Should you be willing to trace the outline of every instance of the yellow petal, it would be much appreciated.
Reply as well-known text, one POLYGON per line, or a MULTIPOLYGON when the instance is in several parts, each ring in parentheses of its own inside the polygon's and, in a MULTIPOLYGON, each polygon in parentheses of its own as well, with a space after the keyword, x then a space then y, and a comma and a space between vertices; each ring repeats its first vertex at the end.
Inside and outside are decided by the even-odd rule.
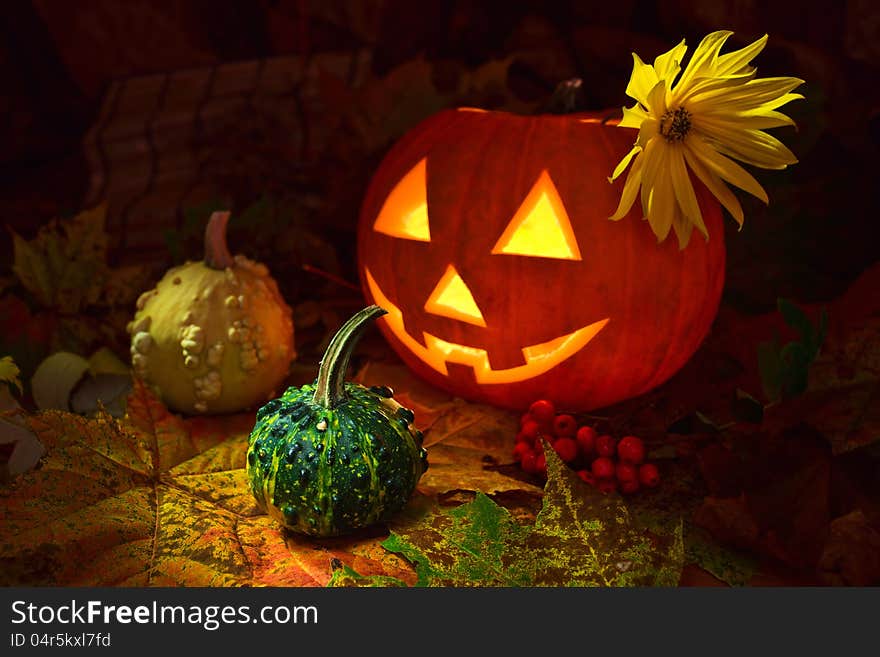
POLYGON ((699 94, 692 97, 688 106, 692 112, 697 113, 709 110, 713 108, 723 108, 730 112, 752 110, 762 108, 775 109, 785 103, 798 98, 800 94, 787 94, 793 89, 803 83, 801 79, 780 77, 772 78, 753 79, 741 86, 716 88, 699 94))
POLYGON ((644 155, 636 158, 628 174, 617 210, 609 219, 616 221, 627 215, 633 204, 640 188, 642 177, 642 169, 644 161, 644 155))
POLYGON ((643 213, 647 214, 649 206, 649 200, 648 196, 656 178, 660 164, 662 151, 667 145, 664 139, 658 136, 648 142, 644 150, 643 158, 644 162, 642 172, 642 201, 643 213))
POLYGON ((633 70, 625 92, 628 96, 647 106, 647 97, 653 87, 657 84, 658 80, 654 68, 650 65, 644 64, 636 53, 632 53, 633 59, 633 70))
POLYGON ((658 168, 657 175, 649 194, 649 207, 646 215, 650 225, 659 242, 664 241, 668 235, 673 223, 673 217, 676 206, 676 201, 669 174, 667 164, 668 160, 669 148, 660 149, 658 159, 660 164, 658 168))
POLYGON ((642 122, 635 144, 643 148, 646 147, 647 143, 652 139, 659 135, 659 121, 651 116, 650 116, 642 122))
POLYGON ((796 126, 795 122, 785 114, 771 110, 756 110, 733 113, 721 110, 708 112, 702 112, 692 118, 694 125, 701 124, 707 121, 720 123, 736 129, 760 130, 784 126, 796 126))
POLYGON ((708 232, 703 221, 700 208, 684 162, 683 146, 678 146, 673 148, 668 161, 669 165, 669 171, 675 196, 684 218, 698 228, 703 235, 708 236, 708 232))
POLYGON ((631 108, 623 107, 623 119, 618 123, 618 127, 639 128, 644 120, 648 117, 647 113, 638 103, 631 108))
POLYGON ((620 176, 626 168, 634 156, 635 156, 643 149, 639 146, 634 146, 623 158, 618 164, 612 175, 608 180, 612 182, 620 176))
POLYGON ((684 38, 677 46, 655 58, 654 63, 655 72, 659 80, 667 80, 668 84, 671 86, 673 80, 680 70, 682 61, 686 53, 687 49, 684 38))
POLYGON ((728 211, 737 223, 742 226, 744 219, 743 210, 738 200, 731 190, 724 184, 718 176, 710 172, 686 145, 684 153, 685 161, 690 169, 715 197, 728 211))
POLYGON ((700 111, 703 104, 712 107, 719 107, 718 103, 704 103, 698 105, 702 99, 711 92, 723 91, 733 93, 733 90, 754 79, 755 72, 719 77, 704 77, 695 79, 685 90, 676 90, 675 99, 676 104, 688 104, 688 108, 692 111, 700 111))
POLYGON ((659 80, 650 91, 646 100, 646 106, 655 119, 660 119, 668 107, 666 101, 668 84, 663 80, 659 80))
POLYGON ((730 122, 712 120, 704 116, 694 118, 693 128, 711 140, 716 150, 748 164, 767 169, 783 169, 798 161, 795 155, 778 139, 760 130, 745 129, 730 122))
MULTIPOLYGON (((683 250, 688 244, 693 230, 694 224, 689 220, 678 210, 673 217, 673 228, 679 243, 680 250, 683 250)), ((703 235, 708 239, 708 234, 703 235)))
POLYGON ((694 79, 713 75, 718 52, 725 42, 733 33, 729 31, 717 31, 707 35, 697 47, 692 55, 677 84, 680 89, 685 89, 694 79))
POLYGON ((729 158, 719 153, 706 143, 700 135, 692 133, 688 135, 687 144, 691 150, 707 167, 711 171, 724 180, 757 197, 765 203, 770 202, 765 191, 753 176, 729 158))
POLYGON ((733 73, 751 71, 752 67, 748 66, 751 61, 763 50, 768 40, 768 34, 765 35, 749 45, 741 49, 719 56, 716 63, 716 75, 725 75, 733 73))

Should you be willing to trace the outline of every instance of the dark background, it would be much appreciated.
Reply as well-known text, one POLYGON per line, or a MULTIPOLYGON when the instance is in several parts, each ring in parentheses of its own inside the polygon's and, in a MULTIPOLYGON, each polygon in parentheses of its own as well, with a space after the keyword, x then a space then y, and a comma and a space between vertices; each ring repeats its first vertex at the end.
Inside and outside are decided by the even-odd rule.
MULTIPOLYGON (((742 194, 747 220, 741 233, 728 221, 729 266, 725 300, 750 313, 771 309, 778 295, 813 303, 833 298, 877 258, 876 158, 880 139, 880 93, 877 64, 880 46, 880 16, 871 0, 792 2, 616 0, 612 2, 494 2, 369 0, 365 2, 274 0, 247 2, 112 0, 15 0, 5 3, 0 31, 0 144, 0 220, 27 238, 51 217, 72 213, 107 198, 112 260, 116 263, 143 261, 161 267, 198 252, 198 238, 184 232, 186 208, 219 197, 240 211, 264 193, 296 207, 298 227, 334 249, 335 255, 315 264, 355 281, 352 243, 359 199, 378 160, 397 135, 442 104, 463 100, 454 93, 418 105, 416 78, 442 92, 485 63, 509 58, 509 66, 470 99, 494 107, 535 108, 545 101, 557 82, 574 75, 584 78, 586 108, 617 108, 631 102, 624 94, 634 50, 647 60, 686 37, 691 50, 707 32, 723 28, 735 31, 728 47, 739 47, 768 32, 771 42, 758 59, 759 75, 799 75, 807 99, 786 106, 800 128, 774 130, 802 160, 787 172, 757 172, 772 199, 769 209, 742 194), (218 145, 194 126, 192 138, 204 152, 216 145, 229 166, 219 172, 201 162, 199 174, 216 192, 157 205, 147 219, 157 231, 179 228, 182 242, 164 250, 160 241, 135 249, 124 234, 137 210, 129 201, 113 199, 114 190, 89 184, 96 166, 84 153, 83 140, 97 127, 114 83, 183 70, 207 70, 233 63, 294 57, 320 64, 322 56, 358 54, 363 73, 312 85, 292 79, 293 96, 316 96, 323 109, 310 124, 287 125, 285 112, 254 124, 218 145), (357 103, 371 103, 375 113, 402 106, 395 124, 362 124, 356 139, 339 127, 361 108, 357 103), (299 130, 309 131, 307 145, 291 137, 299 130), (428 64, 414 73, 405 67, 423 59, 428 64), (401 70, 395 86, 381 83, 401 70)), ((320 282, 263 245, 277 242, 284 225, 250 232, 240 249, 274 264, 294 302, 320 282)), ((11 241, 4 230, 0 262, 5 272, 11 260, 11 241)), ((148 98, 140 116, 129 108, 129 118, 151 122, 148 98)), ((141 158, 152 158, 150 142, 141 158)), ((162 132, 154 127, 146 142, 162 132)), ((148 179, 148 172, 126 175, 148 179)))
POLYGON ((679 426, 682 414, 726 407, 740 370, 754 379, 745 389, 760 396, 754 344, 770 338, 777 297, 788 297, 804 307, 829 306, 831 332, 857 317, 851 334, 838 341, 843 363, 877 367, 869 317, 877 318, 876 266, 852 296, 861 311, 834 302, 878 260, 877 156, 880 145, 880 13, 874 0, 792 2, 659 0, 458 2, 382 0, 257 0, 249 2, 126 0, 9 0, 0 14, 0 213, 0 305, 0 355, 13 354, 26 383, 43 357, 62 348, 86 355, 106 345, 128 360, 126 330, 138 292, 149 288, 170 265, 201 256, 201 233, 210 209, 230 208, 230 248, 266 263, 294 309, 298 351, 310 377, 324 337, 358 302, 354 238, 359 206, 371 174, 396 138, 439 109, 463 104, 525 112, 541 108, 558 82, 576 76, 583 78, 583 108, 601 110, 633 104, 624 94, 635 51, 648 62, 686 37, 691 50, 712 30, 732 29, 728 51, 769 33, 770 43, 756 61, 760 76, 798 76, 805 99, 785 106, 798 127, 773 130, 796 154, 801 162, 785 171, 752 171, 770 195, 770 207, 740 193, 747 219, 742 231, 726 219, 727 267, 723 306, 711 342, 669 386, 636 404, 647 416, 621 409, 614 414, 648 435, 677 434, 677 455, 697 460, 710 491, 701 521, 722 543, 737 543, 742 518, 758 517, 747 545, 800 569, 797 576, 769 581, 813 583, 831 521, 863 508, 866 540, 833 539, 832 548, 857 556, 842 568, 845 582, 880 582, 876 546, 880 517, 876 491, 880 456, 866 452, 876 437, 876 413, 869 417, 877 377, 851 382, 845 371, 801 401, 778 406, 782 419, 730 430, 760 453, 740 459, 716 444, 717 434, 679 426), (43 304, 13 276, 12 233, 30 240, 53 218, 66 217, 105 203, 109 264, 131 288, 112 302, 102 298, 73 316, 43 304), (861 442, 832 451, 820 433, 836 422, 859 429, 861 442), (743 366, 733 374, 703 378, 720 361, 738 348, 743 366), (752 506, 743 511, 743 489, 748 489, 752 506))

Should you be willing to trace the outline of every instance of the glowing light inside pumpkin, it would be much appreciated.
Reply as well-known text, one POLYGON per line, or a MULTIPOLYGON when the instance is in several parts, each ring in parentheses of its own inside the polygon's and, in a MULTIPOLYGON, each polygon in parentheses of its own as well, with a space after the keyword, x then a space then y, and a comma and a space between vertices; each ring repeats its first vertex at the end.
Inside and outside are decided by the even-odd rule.
POLYGON ((584 348, 608 323, 609 318, 602 319, 573 332, 543 343, 522 348, 525 364, 511 368, 495 370, 490 367, 487 350, 449 342, 427 333, 423 333, 424 345, 407 333, 405 329, 402 311, 386 297, 367 267, 364 271, 368 287, 375 302, 389 312, 378 321, 385 321, 395 335, 412 353, 441 374, 448 376, 447 361, 472 366, 477 383, 485 384, 510 383, 525 380, 543 374, 584 348))
POLYGON ((374 224, 374 229, 378 232, 400 238, 419 241, 431 242, 427 205, 426 178, 426 158, 423 158, 398 182, 385 201, 374 224))
POLYGON ((490 253, 499 254, 519 255, 574 260, 582 260, 571 223, 560 196, 547 170, 543 170, 524 201, 490 253))
POLYGON ((426 311, 434 314, 455 319, 480 326, 487 327, 484 318, 469 289, 454 267, 450 264, 426 302, 424 307, 426 311))

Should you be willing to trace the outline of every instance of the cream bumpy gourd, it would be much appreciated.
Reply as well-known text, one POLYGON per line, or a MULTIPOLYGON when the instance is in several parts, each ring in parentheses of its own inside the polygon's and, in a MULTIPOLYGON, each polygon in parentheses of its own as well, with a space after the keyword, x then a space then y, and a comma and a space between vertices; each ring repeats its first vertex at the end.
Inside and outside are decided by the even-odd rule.
POLYGON ((134 372, 152 388, 170 409, 189 414, 217 414, 235 412, 259 405, 271 397, 288 373, 290 363, 295 357, 292 311, 281 295, 266 266, 240 255, 231 256, 225 243, 229 212, 214 212, 210 218, 205 233, 205 256, 203 261, 189 261, 168 271, 153 289, 143 293, 137 301, 135 317, 128 327, 131 338, 131 355, 134 372))

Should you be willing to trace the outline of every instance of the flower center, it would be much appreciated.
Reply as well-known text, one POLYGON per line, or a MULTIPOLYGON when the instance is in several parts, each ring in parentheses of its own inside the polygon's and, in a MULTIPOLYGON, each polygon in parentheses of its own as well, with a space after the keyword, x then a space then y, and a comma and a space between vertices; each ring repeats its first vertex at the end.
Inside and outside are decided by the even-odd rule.
POLYGON ((685 108, 681 106, 674 110, 667 110, 661 117, 659 130, 661 135, 669 142, 682 141, 690 130, 691 126, 691 114, 685 108))

